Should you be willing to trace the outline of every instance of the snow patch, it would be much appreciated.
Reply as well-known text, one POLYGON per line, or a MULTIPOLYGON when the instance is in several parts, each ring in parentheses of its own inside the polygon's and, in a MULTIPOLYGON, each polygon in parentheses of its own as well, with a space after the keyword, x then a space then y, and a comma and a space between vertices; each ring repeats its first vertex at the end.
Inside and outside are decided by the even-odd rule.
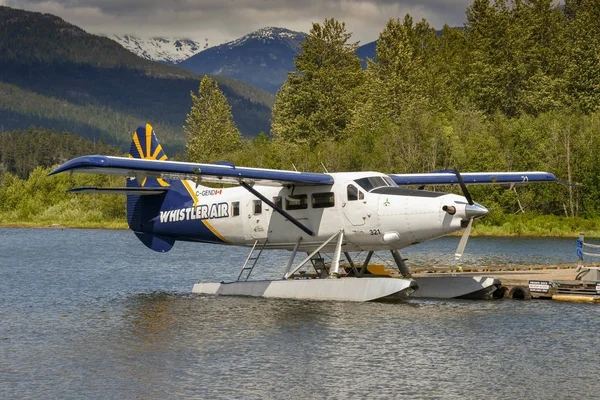
POLYGON ((154 61, 159 61, 174 64, 184 60, 198 53, 203 49, 203 45, 198 41, 186 38, 166 38, 162 37, 146 38, 142 38, 132 35, 112 35, 108 37, 114 40, 120 44, 125 48, 143 58, 154 61))
POLYGON ((302 40, 305 34, 301 32, 297 32, 282 28, 272 27, 266 27, 253 32, 233 41, 223 44, 228 47, 233 48, 242 45, 251 40, 258 40, 264 43, 266 43, 280 39, 287 39, 285 38, 302 40))

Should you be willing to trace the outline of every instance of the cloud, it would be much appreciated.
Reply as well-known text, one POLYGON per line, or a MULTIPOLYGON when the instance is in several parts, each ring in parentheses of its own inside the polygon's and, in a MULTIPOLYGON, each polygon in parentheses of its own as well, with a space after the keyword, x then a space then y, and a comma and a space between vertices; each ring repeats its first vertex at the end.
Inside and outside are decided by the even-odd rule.
POLYGON ((328 0, 200 0, 131 0, 127 1, 115 0, 0 0, 0 2, 12 7, 54 14, 92 33, 117 34, 129 33, 144 36, 190 37, 196 39, 208 38, 210 45, 220 44, 266 26, 275 26, 306 32, 310 30, 312 22, 321 22, 326 18, 332 17, 345 22, 348 30, 353 33, 353 38, 364 43, 375 40, 389 18, 402 18, 409 12, 417 22, 424 18, 433 26, 439 29, 445 24, 462 27, 465 19, 465 10, 473 0, 328 0))

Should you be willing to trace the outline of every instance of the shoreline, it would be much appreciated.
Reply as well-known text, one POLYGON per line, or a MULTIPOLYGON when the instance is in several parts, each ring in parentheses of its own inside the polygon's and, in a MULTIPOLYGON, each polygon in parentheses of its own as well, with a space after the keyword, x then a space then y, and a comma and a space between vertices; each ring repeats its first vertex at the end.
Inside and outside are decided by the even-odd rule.
POLYGON ((28 223, 20 222, 18 223, 9 223, 11 224, 0 223, 0 229, 95 229, 118 230, 127 230, 129 229, 126 222, 121 223, 99 224, 64 224, 48 224, 28 223))
MULTIPOLYGON (((104 223, 61 224, 55 223, 48 224, 48 223, 19 222, 11 223, 0 223, 0 229, 96 229, 119 230, 128 230, 129 228, 126 221, 113 221, 104 223)), ((558 238, 573 239, 579 237, 580 232, 543 233, 530 231, 517 233, 511 232, 491 232, 484 228, 481 233, 474 228, 469 237, 493 237, 548 238, 558 238)), ((586 232, 586 237, 593 238, 600 238, 600 235, 595 232, 586 232)), ((459 231, 454 233, 446 235, 445 236, 461 237, 463 231, 459 231)))

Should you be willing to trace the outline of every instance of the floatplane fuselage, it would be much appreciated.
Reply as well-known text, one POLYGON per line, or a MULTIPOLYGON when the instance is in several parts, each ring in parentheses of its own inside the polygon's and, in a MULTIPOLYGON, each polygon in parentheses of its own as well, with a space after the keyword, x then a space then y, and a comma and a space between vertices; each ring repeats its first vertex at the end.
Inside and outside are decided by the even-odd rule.
POLYGON ((343 229, 345 238, 342 244, 342 251, 394 250, 432 239, 463 229, 464 222, 475 216, 483 216, 488 211, 480 205, 469 205, 464 196, 398 187, 389 176, 375 172, 358 172, 354 173, 329 173, 334 181, 333 185, 288 187, 254 185, 253 189, 287 213, 311 233, 291 223, 290 219, 243 187, 211 188, 189 181, 173 184, 182 186, 184 191, 175 189, 178 199, 189 197, 183 201, 170 201, 168 193, 156 216, 137 227, 136 231, 180 240, 228 244, 242 246, 252 246, 256 240, 266 241, 266 248, 293 250, 300 239, 299 251, 310 252, 322 245, 326 239, 343 229))
POLYGON ((253 247, 238 279, 246 282, 263 249, 284 249, 292 252, 282 280, 250 285, 238 284, 200 287, 197 291, 206 293, 239 294, 316 299, 369 300, 404 297, 416 289, 417 285, 410 279, 382 280, 364 276, 369 260, 374 251, 390 250, 402 277, 408 278, 410 273, 397 250, 466 228, 460 247, 464 247, 473 220, 487 214, 488 209, 472 201, 465 184, 499 183, 508 185, 555 181, 555 176, 545 172, 460 173, 447 171, 425 174, 386 174, 374 172, 313 173, 238 167, 230 163, 204 164, 168 161, 150 126, 146 125, 138 128, 134 134, 129 157, 85 156, 68 161, 51 173, 76 172, 126 176, 126 188, 74 188, 73 193, 114 193, 127 195, 127 216, 129 226, 146 246, 158 252, 169 251, 176 241, 215 243, 253 247), (316 278, 337 278, 343 275, 364 278, 360 280, 308 280, 304 274, 302 282, 283 284, 296 278, 295 272, 309 261, 318 272, 316 278), (445 185, 459 183, 464 196, 419 189, 410 189, 403 186, 445 185), (356 268, 349 252, 368 252, 363 267, 356 268), (340 260, 343 254, 352 267, 351 272, 340 273, 340 260), (319 263, 321 253, 332 253, 332 262, 326 267, 319 263), (309 256, 296 266, 292 265, 298 252, 307 252, 309 256), (234 187, 207 187, 205 182, 238 185, 234 187))

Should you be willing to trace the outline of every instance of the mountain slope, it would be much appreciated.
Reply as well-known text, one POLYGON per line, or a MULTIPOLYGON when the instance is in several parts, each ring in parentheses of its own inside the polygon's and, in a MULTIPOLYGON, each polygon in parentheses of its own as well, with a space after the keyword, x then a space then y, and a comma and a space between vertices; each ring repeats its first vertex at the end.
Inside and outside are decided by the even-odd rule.
MULTIPOLYGON (((200 77, 175 67, 142 59, 108 38, 92 35, 52 15, 24 11, 0 6, 0 82, 4 83, 0 89, 0 96, 5 95, 0 103, 1 123, 3 130, 25 128, 32 123, 43 125, 47 128, 65 129, 89 138, 104 140, 127 148, 131 135, 131 122, 136 121, 133 127, 145 122, 160 126, 165 130, 156 132, 167 147, 177 151, 183 150, 183 124, 192 104, 189 93, 198 90, 200 77)), ((272 95, 238 81, 218 77, 219 85, 231 104, 234 118, 243 135, 254 136, 260 132, 269 130, 270 109, 274 100, 272 95)))
MULTIPOLYGON (((301 49, 301 43, 306 39, 306 34, 281 28, 264 28, 231 42, 204 50, 191 57, 176 64, 178 66, 192 72, 203 74, 211 74, 235 78, 275 94, 287 78, 287 73, 295 70, 294 58, 301 49)), ((359 47, 356 55, 363 60, 363 68, 366 68, 366 57, 375 58, 376 40, 359 47)))
POLYGON ((180 67, 192 72, 202 74, 213 74, 238 79, 273 93, 277 91, 287 78, 287 72, 295 70, 294 61, 295 54, 300 51, 300 44, 305 40, 306 34, 285 29, 284 28, 264 28, 231 42, 205 50, 177 64, 180 67))
POLYGON ((183 38, 168 38, 162 37, 142 38, 132 35, 111 35, 108 37, 120 44, 126 49, 147 60, 163 62, 172 65, 189 58, 202 50, 202 45, 198 42, 191 39, 183 38))
POLYGON ((357 49, 357 55, 362 61, 362 65, 364 70, 365 69, 367 65, 367 58, 375 59, 376 55, 376 49, 377 41, 373 41, 361 46, 357 49))

